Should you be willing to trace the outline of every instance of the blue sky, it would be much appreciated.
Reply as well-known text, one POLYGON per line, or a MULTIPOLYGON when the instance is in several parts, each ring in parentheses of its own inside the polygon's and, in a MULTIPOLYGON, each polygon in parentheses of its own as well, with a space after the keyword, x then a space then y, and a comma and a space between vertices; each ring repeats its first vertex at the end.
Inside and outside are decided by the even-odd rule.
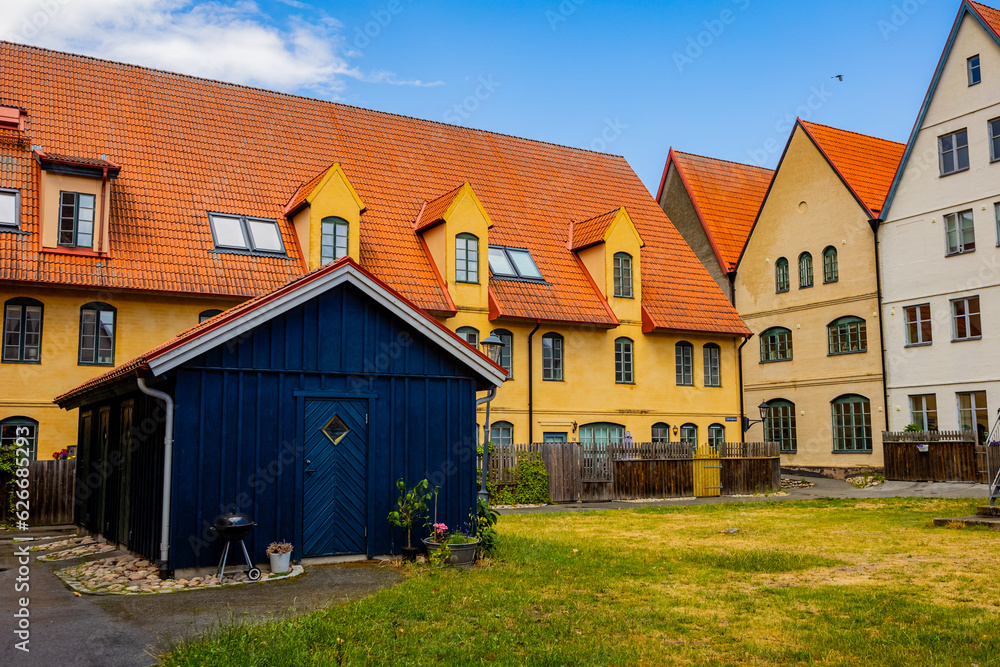
POLYGON ((411 0, 313 4, 302 0, 203 2, 196 0, 39 0, 20 3, 0 16, 0 38, 333 100, 381 110, 622 155, 654 193, 670 148, 774 167, 795 116, 903 142, 907 138, 960 2, 956 0, 849 0, 835 3, 769 2, 758 0, 611 3, 594 0, 453 3, 411 0))

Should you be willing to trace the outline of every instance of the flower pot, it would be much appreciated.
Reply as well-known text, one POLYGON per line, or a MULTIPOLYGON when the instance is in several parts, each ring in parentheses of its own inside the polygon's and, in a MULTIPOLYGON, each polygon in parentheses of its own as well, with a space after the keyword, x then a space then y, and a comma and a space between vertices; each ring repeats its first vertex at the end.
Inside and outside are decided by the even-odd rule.
POLYGON ((275 574, 279 574, 288 572, 290 568, 290 561, 291 553, 277 554, 269 554, 270 566, 271 572, 275 574))
MULTIPOLYGON (((448 563, 452 565, 469 566, 475 562, 476 551, 480 541, 476 540, 477 541, 465 544, 448 544, 450 551, 450 555, 448 563)), ((427 548, 429 555, 439 549, 441 545, 428 539, 424 539, 423 542, 427 548)))
POLYGON ((917 447, 918 452, 927 453, 929 450, 929 445, 927 444, 918 444, 917 447))
POLYGON ((419 547, 402 547, 402 557, 404 561, 415 562, 418 554, 420 550, 419 547))

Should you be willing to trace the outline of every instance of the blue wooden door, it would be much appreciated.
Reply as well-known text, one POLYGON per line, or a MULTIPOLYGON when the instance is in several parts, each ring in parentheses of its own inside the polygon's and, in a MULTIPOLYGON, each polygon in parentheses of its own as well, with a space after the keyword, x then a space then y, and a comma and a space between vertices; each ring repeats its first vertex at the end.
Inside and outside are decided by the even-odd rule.
POLYGON ((303 556, 318 556, 367 553, 366 517, 367 513, 367 402, 359 400, 308 398, 304 406, 303 546, 303 556))

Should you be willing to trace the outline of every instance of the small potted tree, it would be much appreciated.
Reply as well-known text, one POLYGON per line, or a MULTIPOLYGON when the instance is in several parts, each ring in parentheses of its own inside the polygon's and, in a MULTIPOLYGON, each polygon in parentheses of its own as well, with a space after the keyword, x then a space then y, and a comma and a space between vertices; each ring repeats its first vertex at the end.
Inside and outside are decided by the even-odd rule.
POLYGON ((274 574, 280 574, 288 572, 290 568, 290 559, 293 548, 293 544, 286 542, 272 542, 266 550, 270 563, 271 572, 274 574))
POLYGON ((400 494, 397 500, 397 509, 388 515, 388 521, 392 526, 407 530, 407 544, 402 550, 404 560, 414 562, 419 549, 412 545, 411 531, 414 525, 422 516, 426 515, 428 510, 427 501, 432 494, 428 489, 430 485, 426 479, 420 481, 412 488, 408 490, 403 479, 399 479, 395 484, 400 494))

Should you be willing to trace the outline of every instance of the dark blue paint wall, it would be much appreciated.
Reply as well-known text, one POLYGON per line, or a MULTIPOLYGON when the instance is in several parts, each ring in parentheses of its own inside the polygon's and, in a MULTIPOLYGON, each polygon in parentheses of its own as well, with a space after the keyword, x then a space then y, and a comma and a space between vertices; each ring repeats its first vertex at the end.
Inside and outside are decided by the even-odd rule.
MULTIPOLYGON (((351 285, 333 289, 184 364, 174 372, 176 409, 171 524, 171 568, 182 568, 217 564, 221 546, 208 529, 217 515, 234 507, 251 515, 259 523, 246 542, 255 561, 264 561, 267 544, 285 539, 301 546, 302 431, 300 410, 305 395, 365 398, 369 404, 367 505, 368 556, 396 552, 405 544, 405 532, 391 529, 386 519, 398 495, 393 483, 401 477, 410 485, 426 477, 441 487, 437 518, 451 526, 467 523, 475 504, 475 396, 477 380, 472 371, 351 285)), ((414 531, 414 540, 426 534, 422 528, 414 531)))

